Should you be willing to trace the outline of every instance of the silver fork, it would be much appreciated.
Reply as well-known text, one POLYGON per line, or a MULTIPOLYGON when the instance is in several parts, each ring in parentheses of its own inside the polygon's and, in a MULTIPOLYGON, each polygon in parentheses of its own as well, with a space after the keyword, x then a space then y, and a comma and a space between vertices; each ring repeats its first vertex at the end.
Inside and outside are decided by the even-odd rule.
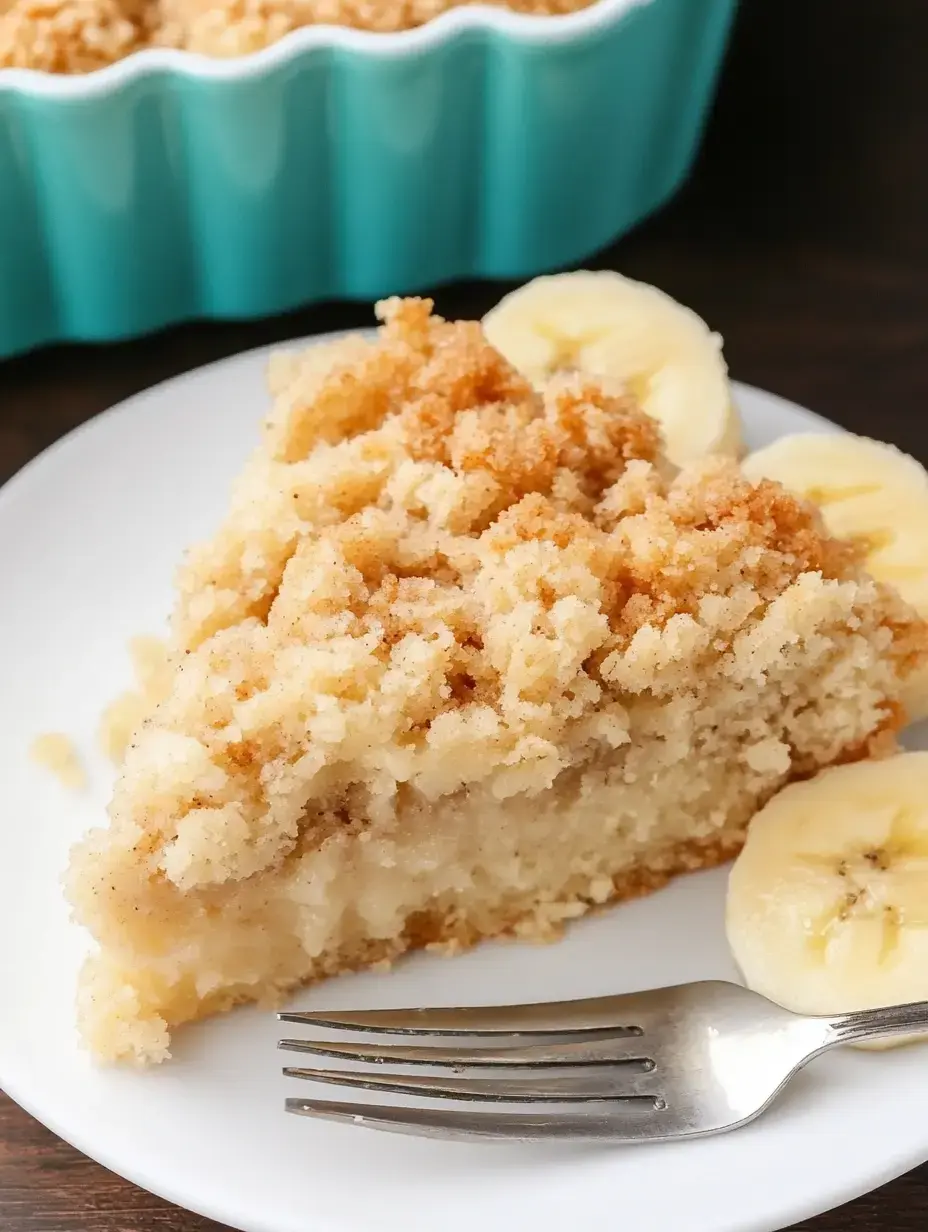
POLYGON ((928 1001, 821 1018, 797 1015, 738 985, 724 982, 702 982, 639 993, 583 1000, 502 1007, 280 1013, 279 1020, 318 1029, 409 1037, 413 1042, 381 1043, 312 1039, 280 1039, 279 1048, 345 1062, 362 1068, 286 1067, 283 1074, 293 1078, 443 1102, 464 1101, 476 1107, 466 1108, 288 1098, 285 1109, 295 1114, 419 1136, 516 1140, 581 1139, 638 1142, 698 1137, 741 1127, 761 1114, 803 1065, 836 1045, 928 1032, 928 1001), (514 1110, 498 1111, 499 1104, 513 1104, 514 1110))

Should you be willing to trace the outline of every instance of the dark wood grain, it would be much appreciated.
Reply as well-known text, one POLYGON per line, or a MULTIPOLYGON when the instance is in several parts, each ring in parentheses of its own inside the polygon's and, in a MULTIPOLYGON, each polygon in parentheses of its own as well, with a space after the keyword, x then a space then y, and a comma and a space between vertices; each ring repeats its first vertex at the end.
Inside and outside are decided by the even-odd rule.
MULTIPOLYGON (((912 0, 745 0, 697 173, 672 206, 594 261, 655 282, 700 311, 725 337, 730 365, 737 376, 806 404, 850 428, 891 439, 928 463, 928 73, 928 4, 912 0)), ((72 427, 127 395, 194 366, 263 343, 370 321, 366 307, 329 305, 263 323, 190 326, 138 341, 105 348, 59 348, 0 364, 0 481, 72 427)), ((5 1232, 206 1232, 219 1226, 180 1211, 128 1184, 74 1152, 0 1094, 0 1227, 5 1232)), ((922 1232, 928 1225, 928 1166, 849 1206, 803 1224, 804 1232, 922 1232)), ((438 289, 438 306, 449 315, 480 315, 499 297, 500 286, 470 285, 438 289)))

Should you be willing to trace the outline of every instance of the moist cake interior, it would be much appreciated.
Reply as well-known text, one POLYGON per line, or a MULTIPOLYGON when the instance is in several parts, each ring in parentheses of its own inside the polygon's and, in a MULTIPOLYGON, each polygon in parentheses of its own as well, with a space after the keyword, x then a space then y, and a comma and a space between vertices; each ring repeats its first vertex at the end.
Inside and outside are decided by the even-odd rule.
POLYGON ((662 458, 658 429, 626 394, 571 376, 537 394, 485 341, 477 323, 444 323, 424 300, 385 303, 377 340, 353 338, 273 363, 273 408, 216 537, 192 550, 179 572, 168 663, 157 696, 127 749, 105 828, 92 832, 74 852, 67 886, 77 916, 99 943, 81 978, 78 1018, 88 1046, 103 1059, 164 1060, 175 1025, 250 999, 270 1005, 295 986, 426 946, 452 952, 488 936, 548 939, 586 910, 660 886, 672 874, 721 862, 737 851, 752 813, 787 780, 892 744, 902 679, 924 660, 925 628, 896 595, 864 574, 852 549, 825 536, 815 511, 772 483, 749 486, 731 463, 712 460, 677 476, 662 458))

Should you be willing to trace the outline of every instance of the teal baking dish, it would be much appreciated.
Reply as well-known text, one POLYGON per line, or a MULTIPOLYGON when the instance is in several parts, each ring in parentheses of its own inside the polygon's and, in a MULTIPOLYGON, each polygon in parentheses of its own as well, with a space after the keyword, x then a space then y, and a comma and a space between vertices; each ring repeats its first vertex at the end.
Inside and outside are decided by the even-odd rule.
POLYGON ((587 9, 564 17, 533 17, 481 5, 458 7, 418 29, 388 35, 318 26, 299 30, 262 52, 238 60, 211 60, 185 52, 148 49, 89 76, 58 76, 18 69, 0 71, 0 356, 58 340, 111 340, 197 317, 249 318, 328 298, 369 300, 463 277, 520 278, 578 262, 619 235, 667 199, 684 178, 696 150, 736 0, 600 0, 587 9))

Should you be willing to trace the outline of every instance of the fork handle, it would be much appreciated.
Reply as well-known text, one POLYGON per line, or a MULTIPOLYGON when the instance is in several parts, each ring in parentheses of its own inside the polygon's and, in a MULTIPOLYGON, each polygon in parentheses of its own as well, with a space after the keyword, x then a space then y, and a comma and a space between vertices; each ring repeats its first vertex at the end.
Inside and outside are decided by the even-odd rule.
POLYGON ((928 1034, 928 1000, 900 1005, 848 1013, 827 1019, 834 1036, 829 1043, 836 1044, 855 1043, 884 1038, 888 1039, 896 1036, 928 1034))

